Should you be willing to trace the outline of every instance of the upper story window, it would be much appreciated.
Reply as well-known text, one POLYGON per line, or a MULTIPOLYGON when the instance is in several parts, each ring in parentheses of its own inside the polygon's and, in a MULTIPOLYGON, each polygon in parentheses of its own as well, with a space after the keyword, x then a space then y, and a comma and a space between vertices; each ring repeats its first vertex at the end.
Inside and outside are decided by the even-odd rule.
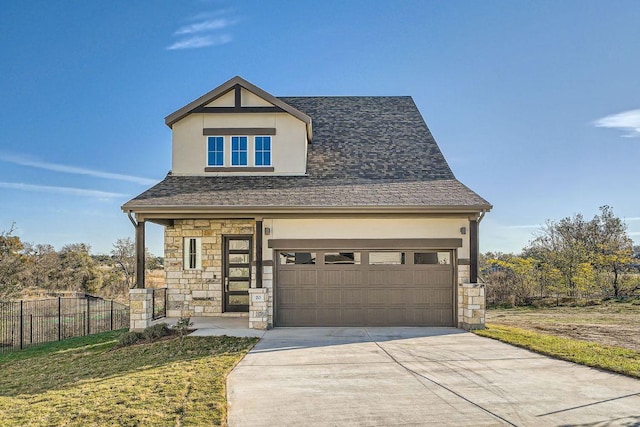
POLYGON ((271 136, 255 136, 255 166, 271 166, 271 136))
POLYGON ((248 166, 248 138, 245 136, 232 136, 231 141, 231 166, 248 166))
POLYGON ((208 147, 207 148, 207 166, 224 166, 224 137, 220 136, 210 136, 207 140, 208 147))

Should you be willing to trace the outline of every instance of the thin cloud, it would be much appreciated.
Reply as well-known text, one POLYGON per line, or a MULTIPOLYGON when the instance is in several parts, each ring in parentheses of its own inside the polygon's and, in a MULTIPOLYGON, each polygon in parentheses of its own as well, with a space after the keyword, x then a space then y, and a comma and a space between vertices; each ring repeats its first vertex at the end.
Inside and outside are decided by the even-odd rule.
POLYGON ((227 16, 231 11, 228 9, 220 9, 201 13, 186 19, 187 23, 179 27, 173 34, 179 38, 174 42, 165 48, 168 50, 174 50, 195 49, 221 45, 229 43, 234 40, 228 30, 239 21, 232 19, 227 16))
POLYGON ((173 50, 192 49, 220 45, 228 43, 232 41, 232 37, 227 34, 216 36, 196 36, 176 42, 165 49, 169 50, 173 50))
POLYGON ((219 19, 207 20, 184 26, 178 29, 174 34, 179 35, 191 34, 210 31, 221 30, 226 28, 234 24, 235 22, 228 20, 224 18, 219 19))
POLYGON ((539 224, 525 224, 523 225, 516 225, 502 226, 502 228, 509 229, 536 229, 541 227, 541 225, 539 224))
POLYGON ((192 16, 185 21, 197 21, 210 20, 217 17, 231 13, 233 9, 221 9, 213 11, 202 12, 192 16))
POLYGON ((629 138, 640 137, 640 109, 631 110, 607 116, 595 121, 593 126, 608 128, 619 129, 627 133, 620 136, 629 138))
POLYGON ((623 219, 625 222, 628 221, 640 221, 640 217, 625 217, 627 218, 623 218, 623 219))
POLYGON ((40 192, 53 194, 57 194, 104 199, 118 198, 127 196, 126 194, 93 190, 83 189, 71 187, 46 186, 21 183, 0 182, 0 188, 5 188, 23 191, 40 192))
POLYGON ((60 164, 39 161, 11 155, 4 154, 0 154, 0 161, 47 170, 58 172, 90 176, 100 178, 123 181, 132 182, 143 185, 148 185, 156 183, 158 181, 153 179, 135 176, 120 174, 99 171, 72 166, 60 164))

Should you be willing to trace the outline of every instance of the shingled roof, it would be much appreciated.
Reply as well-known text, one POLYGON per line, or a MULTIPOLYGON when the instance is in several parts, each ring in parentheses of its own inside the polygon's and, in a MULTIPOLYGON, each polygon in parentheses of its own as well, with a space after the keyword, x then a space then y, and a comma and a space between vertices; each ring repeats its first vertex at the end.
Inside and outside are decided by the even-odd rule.
POLYGON ((411 97, 282 97, 277 98, 313 118, 314 139, 308 148, 307 176, 174 176, 170 174, 161 182, 125 204, 123 210, 134 211, 158 208, 194 208, 223 209, 249 207, 308 208, 367 208, 376 207, 455 208, 480 211, 491 209, 490 204, 455 178, 411 97))

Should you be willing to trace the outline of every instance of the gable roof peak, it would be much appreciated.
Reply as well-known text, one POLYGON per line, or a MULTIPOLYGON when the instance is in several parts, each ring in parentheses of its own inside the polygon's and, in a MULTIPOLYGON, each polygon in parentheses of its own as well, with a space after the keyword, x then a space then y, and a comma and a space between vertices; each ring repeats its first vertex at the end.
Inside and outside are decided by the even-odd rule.
POLYGON ((214 100, 234 89, 238 86, 256 95, 281 109, 307 124, 307 132, 309 136, 309 140, 311 140, 311 117, 304 113, 296 109, 239 76, 235 76, 226 82, 179 109, 165 117, 165 124, 171 128, 173 124, 185 117, 198 107, 202 107, 214 100))

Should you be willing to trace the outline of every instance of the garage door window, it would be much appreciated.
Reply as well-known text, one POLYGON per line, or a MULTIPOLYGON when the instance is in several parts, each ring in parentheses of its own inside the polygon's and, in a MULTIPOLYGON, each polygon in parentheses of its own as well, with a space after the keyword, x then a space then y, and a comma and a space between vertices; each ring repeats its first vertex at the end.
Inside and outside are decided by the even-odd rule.
POLYGON ((301 265, 306 264, 311 265, 316 264, 316 253, 308 252, 280 252, 280 265, 295 264, 301 265))
POLYGON ((424 265, 447 264, 451 264, 451 256, 449 252, 415 252, 414 255, 414 264, 420 265, 424 265))
POLYGON ((361 252, 325 252, 325 264, 328 265, 340 264, 353 265, 353 264, 358 265, 361 263, 361 252))
POLYGON ((369 265, 400 265, 405 264, 405 252, 369 252, 369 265))

